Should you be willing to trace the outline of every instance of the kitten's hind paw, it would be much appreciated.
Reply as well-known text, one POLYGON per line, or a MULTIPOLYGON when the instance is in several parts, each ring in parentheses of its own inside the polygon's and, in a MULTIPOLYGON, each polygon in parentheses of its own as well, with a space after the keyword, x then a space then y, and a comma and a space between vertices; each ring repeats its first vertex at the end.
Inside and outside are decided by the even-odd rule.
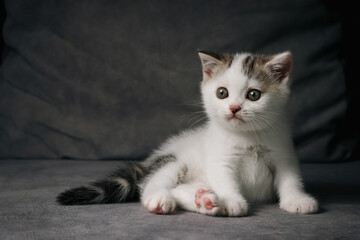
POLYGON ((295 213, 306 214, 316 213, 318 210, 318 203, 313 197, 306 195, 303 196, 298 198, 283 200, 285 201, 280 201, 280 208, 291 213, 295 213))
POLYGON ((200 188, 197 192, 195 196, 195 202, 197 207, 197 211, 202 214, 209 215, 217 215, 220 209, 219 207, 218 200, 217 196, 214 193, 209 190, 204 189, 200 188))
POLYGON ((157 214, 168 214, 174 212, 176 205, 175 200, 170 196, 166 194, 154 194, 154 195, 147 197, 144 202, 145 207, 151 212, 157 214))

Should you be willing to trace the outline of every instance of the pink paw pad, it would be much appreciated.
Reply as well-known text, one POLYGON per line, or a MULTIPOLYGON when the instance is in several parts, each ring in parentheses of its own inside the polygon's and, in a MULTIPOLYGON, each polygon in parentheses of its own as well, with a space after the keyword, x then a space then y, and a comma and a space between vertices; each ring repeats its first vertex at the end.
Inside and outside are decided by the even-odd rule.
POLYGON ((213 203, 211 199, 208 197, 207 197, 203 195, 212 194, 212 193, 210 190, 200 189, 197 192, 195 197, 195 201, 197 208, 201 208, 202 204, 205 209, 210 210, 217 206, 217 204, 213 203))
POLYGON ((152 213, 159 214, 163 214, 163 211, 161 205, 160 207, 160 203, 156 208, 152 210, 152 213))
POLYGON ((167 214, 172 212, 175 210, 176 204, 174 200, 170 198, 159 196, 161 197, 148 198, 144 205, 146 209, 155 214, 167 214))
POLYGON ((158 204, 156 208, 150 209, 149 204, 149 203, 148 201, 145 205, 145 207, 151 211, 152 213, 157 214, 163 214, 162 205, 161 207, 160 203, 158 204))

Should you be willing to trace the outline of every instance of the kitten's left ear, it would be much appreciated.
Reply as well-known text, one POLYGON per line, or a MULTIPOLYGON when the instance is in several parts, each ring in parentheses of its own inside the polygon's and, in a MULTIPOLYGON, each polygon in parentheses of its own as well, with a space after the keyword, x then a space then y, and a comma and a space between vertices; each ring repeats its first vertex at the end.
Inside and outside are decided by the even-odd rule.
POLYGON ((210 79, 211 78, 224 67, 227 63, 227 58, 223 55, 216 53, 208 51, 204 51, 200 50, 198 52, 202 65, 203 75, 204 80, 210 79))
POLYGON ((286 83, 288 82, 290 73, 292 68, 293 62, 292 54, 288 51, 273 56, 269 62, 267 62, 265 66, 269 71, 274 78, 280 83, 286 83))

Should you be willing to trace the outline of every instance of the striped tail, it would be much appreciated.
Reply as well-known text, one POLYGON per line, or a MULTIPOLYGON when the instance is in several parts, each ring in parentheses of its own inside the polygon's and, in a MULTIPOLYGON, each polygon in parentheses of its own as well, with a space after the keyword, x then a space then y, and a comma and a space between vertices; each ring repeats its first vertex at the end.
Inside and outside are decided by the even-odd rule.
POLYGON ((57 202, 64 205, 80 205, 87 204, 114 203, 134 201, 139 200, 139 195, 138 182, 146 175, 148 171, 141 163, 130 162, 128 163, 124 163, 124 165, 105 179, 93 182, 88 185, 71 189, 61 193, 57 197, 57 202))

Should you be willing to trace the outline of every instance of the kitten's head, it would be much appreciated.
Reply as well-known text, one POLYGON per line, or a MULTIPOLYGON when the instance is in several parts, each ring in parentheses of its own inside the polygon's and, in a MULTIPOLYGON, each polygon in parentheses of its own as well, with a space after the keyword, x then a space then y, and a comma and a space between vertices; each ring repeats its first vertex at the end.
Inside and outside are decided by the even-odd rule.
POLYGON ((220 54, 204 51, 199 51, 199 55, 202 63, 203 79, 201 86, 203 101, 205 108, 210 120, 232 130, 247 131, 257 131, 271 128, 272 124, 279 119, 283 113, 285 104, 290 91, 289 86, 289 76, 292 66, 292 56, 290 52, 286 52, 271 56, 244 54, 238 54, 232 55, 224 54, 220 54))

